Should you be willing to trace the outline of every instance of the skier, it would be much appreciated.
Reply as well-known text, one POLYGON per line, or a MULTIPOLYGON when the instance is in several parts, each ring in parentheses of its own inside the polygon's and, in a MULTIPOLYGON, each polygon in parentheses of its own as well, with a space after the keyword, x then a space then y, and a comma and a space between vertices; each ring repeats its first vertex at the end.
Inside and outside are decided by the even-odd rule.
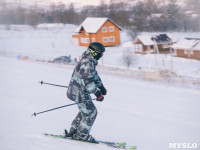
POLYGON ((77 102, 79 102, 84 101, 84 102, 77 104, 79 109, 79 112, 73 121, 71 125, 71 127, 69 133, 66 132, 66 137, 71 137, 76 140, 86 141, 88 142, 97 143, 93 137, 89 134, 92 126, 96 118, 97 114, 97 110, 95 106, 91 100, 92 100, 90 94, 94 94, 96 96, 97 100, 101 102, 105 99, 103 95, 107 95, 107 91, 102 83, 102 82, 96 70, 96 65, 98 64, 98 60, 102 57, 104 52, 105 52, 105 48, 101 43, 95 42, 90 44, 87 50, 82 54, 82 58, 77 64, 72 75, 69 85, 67 93, 67 97, 71 100, 77 102))

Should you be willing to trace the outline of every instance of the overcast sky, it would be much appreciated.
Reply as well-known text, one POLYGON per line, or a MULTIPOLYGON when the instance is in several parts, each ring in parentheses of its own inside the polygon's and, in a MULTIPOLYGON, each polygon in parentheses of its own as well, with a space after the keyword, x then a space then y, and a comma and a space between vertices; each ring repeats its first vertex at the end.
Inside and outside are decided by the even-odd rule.
MULTIPOLYGON (((94 5, 98 5, 100 2, 100 0, 7 0, 7 2, 16 3, 23 3, 30 4, 34 3, 43 4, 47 4, 55 2, 56 3, 60 2, 63 3, 68 4, 72 3, 82 5, 90 5, 88 4, 92 5, 90 4, 94 5)), ((104 0, 105 2, 109 2, 109 0, 104 0)))
MULTIPOLYGON (((74 7, 78 7, 86 5, 99 5, 101 1, 102 0, 3 0, 9 2, 10 3, 21 3, 30 5, 31 4, 37 3, 39 5, 46 5, 50 4, 54 2, 54 3, 58 3, 60 2, 65 4, 69 4, 72 3, 76 6, 74 7)), ((144 0, 113 0, 116 1, 121 1, 123 2, 128 1, 128 2, 133 4, 134 3, 140 1, 146 1, 144 0)), ((109 0, 103 0, 104 2, 105 3, 107 4, 111 1, 109 0)), ((179 2, 185 1, 183 0, 176 0, 179 2)), ((156 1, 161 1, 159 0, 153 0, 156 1)), ((0 0, 1 2, 2 0, 0 0)))

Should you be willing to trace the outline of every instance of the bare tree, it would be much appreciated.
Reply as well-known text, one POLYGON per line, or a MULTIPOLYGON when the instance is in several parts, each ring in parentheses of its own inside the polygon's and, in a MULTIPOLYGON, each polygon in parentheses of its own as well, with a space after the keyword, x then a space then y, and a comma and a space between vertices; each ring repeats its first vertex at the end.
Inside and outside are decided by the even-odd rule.
POLYGON ((129 37, 133 40, 135 39, 136 36, 137 38, 138 32, 137 27, 132 25, 132 26, 127 27, 127 33, 129 37))
POLYGON ((166 10, 167 12, 167 16, 168 28, 171 30, 177 29, 179 27, 178 20, 179 22, 178 16, 179 18, 178 14, 179 16, 179 7, 177 3, 177 0, 169 0, 169 3, 166 10))
POLYGON ((186 10, 195 11, 199 13, 200 13, 200 9, 199 11, 200 5, 200 1, 198 0, 185 0, 185 7, 188 9, 186 10))
POLYGON ((100 0, 100 5, 96 6, 92 5, 85 6, 78 10, 74 6, 72 2, 70 5, 66 5, 63 3, 52 3, 48 9, 40 7, 37 2, 30 7, 24 7, 20 6, 20 0, 12 0, 17 2, 10 6, 8 0, 0 0, 0 24, 28 24, 34 26, 41 23, 62 23, 79 24, 87 17, 107 17, 111 19, 124 29, 129 31, 127 32, 131 38, 135 38, 138 32, 147 31, 174 31, 172 30, 182 31, 183 29, 193 31, 200 31, 200 17, 197 15, 195 18, 185 15, 185 11, 194 11, 199 13, 200 0, 185 0, 185 5, 179 5, 176 1, 178 0, 169 0, 167 1, 163 0, 155 1, 151 0, 139 1, 136 5, 130 6, 128 2, 125 2, 121 0, 110 0, 110 4, 104 3, 104 0, 100 0), (156 18, 151 17, 152 14, 163 14, 163 17, 155 19, 156 18))
POLYGON ((135 55, 133 54, 135 54, 132 50, 131 52, 131 48, 126 48, 122 55, 122 60, 123 64, 127 66, 128 68, 132 65, 136 63, 137 59, 135 55))

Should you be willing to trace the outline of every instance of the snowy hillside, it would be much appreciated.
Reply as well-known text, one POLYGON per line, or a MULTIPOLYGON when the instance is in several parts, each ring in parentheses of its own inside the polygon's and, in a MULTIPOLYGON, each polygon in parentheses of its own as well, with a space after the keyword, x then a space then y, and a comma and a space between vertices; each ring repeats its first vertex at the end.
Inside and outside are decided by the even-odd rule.
MULTIPOLYGON (((132 79, 113 76, 105 74, 100 71, 99 73, 108 91, 108 94, 103 102, 94 102, 99 112, 91 133, 94 137, 101 140, 116 141, 126 141, 128 145, 137 145, 138 150, 169 150, 169 142, 176 142, 199 143, 200 139, 200 119, 198 115, 200 112, 200 92, 196 90, 177 88, 153 82, 140 81, 132 79)), ((59 66, 51 64, 45 64, 37 62, 22 61, 12 58, 0 57, 0 118, 1 122, 0 127, 0 150, 56 150, 60 149, 77 150, 111 150, 111 148, 104 146, 62 140, 43 136, 44 132, 58 134, 62 133, 65 128, 69 129, 70 125, 78 110, 76 106, 65 108, 39 115, 35 117, 30 116, 33 112, 37 112, 63 105, 73 103, 65 97, 66 89, 62 88, 44 85, 37 83, 42 80, 49 82, 60 84, 67 85, 73 71, 73 67, 67 66, 59 66)))
MULTIPOLYGON (((85 47, 76 46, 72 45, 72 35, 77 27, 76 25, 66 24, 41 24, 35 28, 28 26, 22 25, 0 26, 0 55, 2 56, 21 59, 21 58, 26 57, 30 60, 34 61, 38 60, 43 61, 51 61, 55 58, 63 55, 67 56, 71 55, 72 59, 76 58, 78 60, 81 55, 86 49, 85 47)), ((173 57, 171 60, 171 56, 162 54, 163 55, 156 56, 152 54, 145 55, 135 54, 136 61, 130 68, 130 69, 139 71, 139 67, 141 72, 164 70, 171 70, 172 67, 174 73, 178 76, 186 78, 199 83, 200 77, 200 61, 173 57)), ((124 64, 122 60, 123 52, 129 50, 134 51, 134 47, 132 43, 128 37, 125 30, 121 34, 121 45, 114 47, 107 47, 104 56, 103 61, 100 61, 100 64, 114 68, 120 68, 127 69, 124 64)), ((199 32, 189 32, 183 33, 174 32, 167 33, 175 42, 185 37, 194 37, 198 38, 200 34, 199 32)), ((157 33, 142 33, 148 35, 157 33)), ((195 86, 195 88, 200 89, 200 86, 195 86)), ((185 83, 188 81, 182 81, 185 83)))

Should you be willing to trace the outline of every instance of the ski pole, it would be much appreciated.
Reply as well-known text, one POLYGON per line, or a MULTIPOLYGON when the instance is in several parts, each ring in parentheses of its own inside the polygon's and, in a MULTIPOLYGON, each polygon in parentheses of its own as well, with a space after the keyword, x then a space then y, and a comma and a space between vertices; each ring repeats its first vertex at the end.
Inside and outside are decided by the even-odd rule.
POLYGON ((43 84, 45 84, 55 86, 61 87, 68 88, 68 86, 59 85, 57 84, 47 83, 43 81, 38 82, 42 85, 43 84))
POLYGON ((30 116, 35 116, 39 114, 40 114, 54 110, 59 109, 65 107, 71 106, 77 104, 85 102, 90 101, 96 100, 96 98, 91 100, 86 100, 79 102, 66 105, 65 105, 51 109, 40 112, 36 113, 35 112, 30 116))

